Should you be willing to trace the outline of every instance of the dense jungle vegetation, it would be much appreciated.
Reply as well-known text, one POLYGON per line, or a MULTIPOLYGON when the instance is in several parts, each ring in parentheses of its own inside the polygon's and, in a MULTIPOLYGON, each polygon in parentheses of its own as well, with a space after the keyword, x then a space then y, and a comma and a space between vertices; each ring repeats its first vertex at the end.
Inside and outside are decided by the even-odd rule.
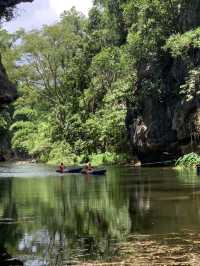
POLYGON ((2 60, 11 81, 18 85, 19 97, 13 105, 1 111, 0 122, 0 129, 2 154, 10 146, 19 156, 36 158, 44 162, 59 163, 61 160, 68 164, 74 164, 89 158, 98 161, 115 161, 131 152, 126 121, 126 115, 129 108, 139 111, 145 97, 155 98, 160 102, 165 101, 166 95, 185 100, 191 99, 200 93, 199 85, 200 71, 199 65, 191 64, 187 57, 194 56, 200 45, 198 19, 192 21, 188 16, 188 11, 192 10, 193 1, 179 0, 95 0, 87 18, 73 9, 62 14, 59 22, 50 26, 45 26, 40 30, 26 32, 22 29, 13 34, 8 33, 2 28, 0 32, 0 51, 2 55, 2 60), (163 75, 163 68, 167 68, 167 62, 174 59, 186 62, 185 76, 181 78, 181 85, 175 82, 170 88, 165 86, 166 76, 163 75))

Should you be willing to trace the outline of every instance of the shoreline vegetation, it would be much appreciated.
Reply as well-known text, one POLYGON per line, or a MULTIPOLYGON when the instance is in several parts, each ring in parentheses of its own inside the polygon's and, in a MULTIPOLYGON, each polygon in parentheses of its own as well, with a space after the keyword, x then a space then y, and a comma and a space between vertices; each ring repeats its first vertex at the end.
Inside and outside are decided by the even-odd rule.
POLYGON ((58 165, 62 162, 67 166, 81 165, 84 164, 89 161, 92 165, 96 166, 107 165, 129 165, 137 167, 141 165, 140 161, 136 159, 136 157, 126 154, 120 154, 105 152, 107 153, 93 154, 86 157, 76 157, 74 161, 72 161, 67 158, 61 158, 53 160, 46 162, 44 162, 36 158, 25 158, 25 159, 18 157, 20 158, 15 158, 9 159, 6 161, 16 162, 17 164, 36 163, 43 163, 49 165, 58 165))
POLYGON ((43 163, 49 165, 57 165, 63 162, 67 166, 81 165, 86 163, 86 162, 90 161, 92 165, 96 166, 107 165, 124 165, 136 167, 144 166, 145 167, 149 167, 168 166, 173 168, 177 170, 187 168, 195 168, 200 162, 200 157, 197 153, 191 152, 193 153, 186 154, 180 157, 176 161, 167 161, 169 163, 163 162, 155 163, 157 162, 143 164, 139 161, 137 157, 126 153, 120 154, 106 152, 104 153, 94 154, 86 156, 74 156, 73 161, 71 157, 69 158, 60 157, 49 161, 43 161, 37 158, 23 158, 17 157, 15 158, 5 157, 3 162, 5 161, 14 162, 19 164, 34 163, 43 163), (173 164, 170 166, 170 162, 173 164))
POLYGON ((175 169, 190 168, 195 168, 199 163, 200 165, 200 155, 196 154, 198 153, 193 152, 192 153, 186 154, 182 156, 176 161, 175 165, 175 169))

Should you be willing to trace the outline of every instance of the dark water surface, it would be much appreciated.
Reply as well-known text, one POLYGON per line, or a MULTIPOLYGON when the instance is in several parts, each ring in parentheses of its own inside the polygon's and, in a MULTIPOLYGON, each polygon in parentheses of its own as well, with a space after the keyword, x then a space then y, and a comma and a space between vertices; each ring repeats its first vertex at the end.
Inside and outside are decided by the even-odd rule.
POLYGON ((187 231, 194 233, 200 233, 200 180, 195 171, 178 171, 168 168, 147 168, 109 167, 106 176, 87 176, 76 174, 61 175, 54 173, 55 168, 39 165, 12 165, 0 164, 0 246, 6 248, 8 252, 24 261, 26 266, 63 265, 74 265, 80 261, 112 261, 112 258, 119 255, 117 246, 131 235, 148 235, 180 233, 187 231))

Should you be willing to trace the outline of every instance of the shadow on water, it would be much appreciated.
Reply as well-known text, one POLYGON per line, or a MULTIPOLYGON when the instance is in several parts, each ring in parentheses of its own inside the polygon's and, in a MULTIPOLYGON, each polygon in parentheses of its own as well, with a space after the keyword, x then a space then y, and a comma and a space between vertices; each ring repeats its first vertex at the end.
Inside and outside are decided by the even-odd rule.
MULTIPOLYGON (((178 172, 169 168, 140 168, 110 167, 106 176, 96 177, 91 177, 80 175, 61 175, 54 174, 54 169, 44 166, 23 166, 23 176, 18 175, 12 178, 2 176, 0 180, 0 247, 8 249, 8 253, 13 254, 25 262, 25 266, 38 265, 75 265, 82 261, 111 261, 120 255, 119 244, 126 240, 130 235, 151 235, 180 233, 186 230, 200 233, 200 214, 198 210, 200 201, 200 181, 195 172, 178 172)), ((20 172, 20 167, 11 166, 8 172, 20 172)))

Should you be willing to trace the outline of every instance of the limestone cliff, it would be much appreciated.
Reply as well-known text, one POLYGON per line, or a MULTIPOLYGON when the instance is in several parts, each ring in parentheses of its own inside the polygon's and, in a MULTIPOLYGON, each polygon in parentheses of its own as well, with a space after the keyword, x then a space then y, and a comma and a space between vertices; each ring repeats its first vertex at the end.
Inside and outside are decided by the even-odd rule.
POLYGON ((190 102, 178 102, 171 105, 164 104, 151 109, 146 108, 143 113, 143 116, 138 117, 137 115, 133 116, 133 121, 132 126, 130 129, 130 138, 134 151, 143 162, 156 162, 174 159, 183 154, 199 150, 200 136, 200 99, 196 99, 190 102), (151 116, 148 114, 151 113, 151 116))
POLYGON ((8 78, 5 70, 0 60, 0 107, 3 104, 7 104, 11 102, 15 99, 16 99, 17 95, 17 91, 15 86, 10 82, 8 78))
MULTIPOLYGON (((181 86, 185 84, 190 68, 200 67, 200 49, 193 49, 192 46, 188 53, 186 61, 182 57, 174 58, 167 52, 165 52, 160 49, 160 53, 155 55, 153 62, 142 63, 138 65, 138 78, 136 96, 140 100, 137 106, 129 106, 126 121, 126 125, 128 129, 133 150, 143 162, 156 162, 174 159, 183 154, 189 152, 199 149, 200 123, 200 98, 197 96, 189 102, 183 100, 178 92, 181 86), (149 94, 144 91, 144 84, 154 85, 156 88, 155 96, 153 93, 149 94), (159 85, 161 93, 159 94, 159 85)), ((200 26, 200 18, 199 14, 200 8, 200 1, 196 0, 192 0, 190 5, 177 19, 177 24, 178 32, 181 34, 200 26)))

